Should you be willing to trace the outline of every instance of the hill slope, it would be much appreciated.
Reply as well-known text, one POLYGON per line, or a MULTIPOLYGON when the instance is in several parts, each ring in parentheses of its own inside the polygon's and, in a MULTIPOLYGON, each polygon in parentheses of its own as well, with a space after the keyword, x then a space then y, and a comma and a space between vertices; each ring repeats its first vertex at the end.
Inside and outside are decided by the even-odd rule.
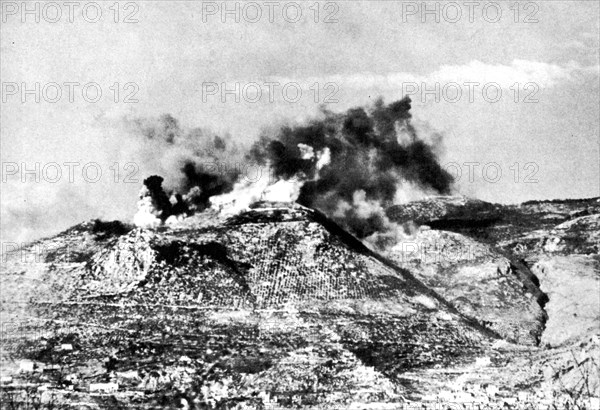
MULTIPOLYGON (((478 274, 488 259, 433 263, 412 259, 395 260, 378 256, 318 212, 302 207, 259 204, 256 208, 227 220, 210 212, 195 215, 179 225, 143 231, 118 223, 91 222, 78 225, 59 235, 31 245, 26 251, 9 255, 2 276, 2 399, 15 407, 38 398, 49 408, 58 403, 66 408, 267 408, 275 403, 283 408, 347 408, 352 405, 379 408, 412 400, 446 400, 503 403, 520 393, 538 392, 537 400, 557 401, 556 391, 584 393, 581 374, 587 374, 585 389, 598 389, 592 358, 599 350, 594 325, 553 350, 514 345, 498 338, 529 344, 550 339, 537 293, 552 295, 552 288, 540 290, 530 269, 499 243, 484 241, 472 232, 468 243, 493 255, 494 263, 528 271, 521 275, 491 267, 492 277, 478 274), (521 339, 503 330, 502 323, 526 329, 521 339), (456 280, 469 278, 489 285, 468 286, 456 280), (520 309, 531 317, 515 314, 520 309)), ((420 234, 445 243, 466 242, 467 237, 424 229, 420 234)), ((552 308, 548 325, 555 330, 564 319, 551 313, 561 309, 552 308)), ((549 307, 564 303, 550 297, 549 307)))
MULTIPOLYGON (((256 402, 258 394, 276 394, 284 403, 300 392, 318 392, 319 400, 348 401, 361 391, 360 385, 367 382, 371 397, 418 393, 417 387, 398 379, 405 370, 452 366, 470 362, 492 342, 493 334, 461 317, 456 310, 405 271, 383 263, 358 242, 321 215, 306 208, 256 209, 210 226, 202 215, 180 227, 151 231, 123 228, 113 236, 94 233, 94 225, 84 224, 49 240, 53 250, 45 262, 32 265, 13 259, 3 280, 2 320, 17 325, 18 331, 10 335, 3 354, 6 367, 15 369, 24 359, 36 364, 41 372, 15 373, 12 379, 72 388, 77 399, 94 401, 88 392, 95 384, 113 382, 120 385, 116 400, 135 404, 136 393, 151 391, 146 403, 159 402, 176 391, 189 389, 203 401, 256 402), (193 386, 220 383, 229 382, 223 397, 211 391, 200 393, 193 386), (289 362, 302 364, 294 367, 295 376, 290 379, 289 362), (362 380, 365 372, 371 381, 362 380)), ((318 400, 307 395, 303 400, 318 400)))

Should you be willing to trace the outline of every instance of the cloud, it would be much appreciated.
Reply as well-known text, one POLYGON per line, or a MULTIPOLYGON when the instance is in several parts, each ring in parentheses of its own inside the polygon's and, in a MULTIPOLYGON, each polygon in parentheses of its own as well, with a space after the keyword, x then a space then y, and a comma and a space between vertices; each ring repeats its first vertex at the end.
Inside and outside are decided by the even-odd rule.
POLYGON ((453 81, 461 84, 468 81, 472 82, 487 83, 495 82, 499 84, 504 88, 509 88, 516 82, 523 84, 530 82, 536 83, 541 87, 551 87, 564 80, 569 80, 572 69, 553 64, 533 61, 515 59, 510 65, 495 64, 497 65, 488 64, 475 60, 465 65, 443 65, 440 69, 429 76, 430 81, 449 82, 453 81))
MULTIPOLYGON (((437 83, 446 84, 454 82, 462 85, 467 82, 483 84, 495 82, 503 88, 508 89, 516 83, 523 84, 532 82, 543 88, 549 88, 570 80, 575 72, 597 72, 599 66, 583 67, 574 63, 570 63, 564 66, 542 62, 516 59, 509 64, 490 64, 477 60, 461 65, 441 65, 437 70, 425 75, 407 72, 396 72, 385 74, 375 74, 370 72, 336 75, 318 78, 316 77, 307 79, 304 83, 309 84, 319 83, 324 84, 330 82, 335 83, 344 89, 364 90, 373 88, 382 89, 398 89, 409 83, 426 84, 432 84, 437 83)), ((276 80, 282 83, 293 81, 290 79, 280 78, 276 80)))

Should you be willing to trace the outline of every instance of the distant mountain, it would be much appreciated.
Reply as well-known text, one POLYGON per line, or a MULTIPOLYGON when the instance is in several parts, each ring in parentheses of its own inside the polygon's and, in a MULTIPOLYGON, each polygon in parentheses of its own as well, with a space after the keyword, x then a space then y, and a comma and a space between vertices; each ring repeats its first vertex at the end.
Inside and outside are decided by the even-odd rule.
POLYGON ((296 205, 257 202, 249 211, 227 218, 208 210, 176 224, 145 231, 119 222, 90 221, 6 255, 1 277, 2 365, 2 405, 24 408, 26 401, 40 400, 46 408, 255 408, 395 408, 409 401, 481 402, 499 407, 517 400, 560 404, 567 400, 592 406, 598 393, 598 305, 593 298, 600 276, 597 235, 600 207, 598 199, 505 206, 456 197, 438 197, 388 209, 388 217, 399 223, 411 221, 422 226, 386 254, 379 256, 319 212, 296 205))

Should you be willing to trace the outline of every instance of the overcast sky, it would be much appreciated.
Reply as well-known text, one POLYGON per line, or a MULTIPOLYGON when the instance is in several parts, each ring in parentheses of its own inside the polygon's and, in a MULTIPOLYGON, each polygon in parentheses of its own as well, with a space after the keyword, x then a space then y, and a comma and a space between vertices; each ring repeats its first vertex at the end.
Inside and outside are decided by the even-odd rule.
MULTIPOLYGON (((73 184, 61 181, 20 182, 20 172, 7 176, 3 166, 2 199, 2 228, 15 237, 28 239, 96 216, 128 218, 133 214, 139 184, 115 183, 109 167, 117 161, 123 178, 123 164, 136 159, 115 123, 124 116, 131 119, 170 113, 186 127, 203 127, 230 134, 236 141, 249 142, 266 126, 310 118, 324 102, 332 112, 370 103, 380 95, 388 102, 410 93, 413 99, 413 114, 423 133, 439 133, 444 137, 440 161, 459 177, 457 187, 461 193, 494 202, 511 203, 534 199, 600 196, 599 121, 599 3, 595 1, 506 2, 481 2, 468 8, 463 1, 440 8, 438 23, 435 14, 436 2, 427 3, 433 14, 423 14, 422 2, 370 1, 362 2, 276 2, 271 6, 259 1, 250 6, 228 1, 228 7, 241 13, 221 15, 222 2, 167 1, 120 2, 118 17, 112 2, 98 2, 82 11, 83 1, 70 17, 68 8, 58 1, 59 8, 31 1, 32 14, 21 15, 21 2, 2 2, 1 45, 2 113, 2 162, 32 163, 98 162, 109 177, 92 184, 76 176, 73 184), (103 95, 96 104, 84 100, 81 86, 75 86, 73 102, 68 101, 66 82, 98 83, 103 95), (35 103, 35 94, 20 95, 23 82, 30 89, 40 82, 40 103, 35 103), (220 95, 222 83, 232 90, 239 84, 238 103, 234 94, 220 95), (56 91, 51 82, 61 85, 62 97, 52 104, 56 91), (303 96, 294 101, 298 84, 303 96), (103 15, 94 23, 98 9, 103 15), (123 103, 125 97, 139 102, 123 103), (39 24, 34 20, 39 6, 39 24), (255 94, 257 84, 262 94, 255 94)), ((86 98, 93 99, 96 90, 88 87, 86 98)), ((151 170, 139 169, 141 179, 151 170)))

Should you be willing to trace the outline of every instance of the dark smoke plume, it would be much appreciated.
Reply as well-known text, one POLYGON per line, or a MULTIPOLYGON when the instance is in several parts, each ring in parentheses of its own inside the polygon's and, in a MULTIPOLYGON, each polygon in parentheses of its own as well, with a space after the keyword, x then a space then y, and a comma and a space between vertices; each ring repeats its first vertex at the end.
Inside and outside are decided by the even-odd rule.
POLYGON ((134 222, 137 226, 146 227, 154 227, 160 225, 173 214, 173 206, 162 187, 163 178, 157 175, 153 175, 145 179, 139 194, 138 211, 134 217, 134 222))
POLYGON ((384 232, 389 224, 383 210, 394 203, 398 190, 416 188, 426 193, 445 194, 451 193, 452 176, 441 167, 431 146, 419 139, 410 119, 411 99, 406 97, 387 105, 380 98, 371 109, 353 108, 342 114, 335 114, 325 110, 324 117, 301 126, 283 127, 274 138, 262 137, 251 149, 247 157, 260 164, 270 164, 275 176, 284 179, 300 177, 305 180, 301 188, 298 202, 303 205, 319 209, 332 217, 361 239, 379 232, 384 232), (319 169, 317 156, 305 156, 302 146, 309 146, 316 152, 329 152, 330 161, 319 169))
POLYGON ((167 219, 171 214, 171 204, 167 196, 162 187, 163 178, 159 176, 150 176, 143 181, 145 188, 145 193, 140 200, 145 196, 149 196, 156 209, 161 210, 161 219, 167 219))
POLYGON ((161 152, 160 160, 166 162, 161 169, 162 173, 166 174, 166 188, 172 198, 170 202, 175 202, 175 208, 171 213, 176 215, 187 211, 194 212, 201 211, 210 205, 209 198, 213 196, 229 192, 233 189, 234 184, 239 177, 244 152, 226 136, 220 136, 200 128, 196 128, 188 130, 182 129, 178 121, 170 115, 166 114, 157 119, 149 120, 137 120, 136 127, 150 144, 154 144, 154 152, 161 152))
POLYGON ((137 125, 149 142, 158 144, 156 151, 164 152, 163 157, 170 158, 167 165, 168 172, 177 172, 168 176, 171 197, 169 206, 165 201, 168 195, 152 196, 152 203, 165 207, 160 217, 163 222, 171 215, 190 214, 204 209, 211 204, 220 206, 228 201, 244 204, 260 199, 267 199, 267 185, 273 188, 276 197, 287 197, 303 205, 321 210, 358 237, 375 246, 385 246, 385 241, 392 242, 400 227, 390 222, 384 212, 389 206, 403 201, 401 197, 451 193, 452 176, 439 165, 433 146, 420 139, 415 128, 411 123, 411 100, 406 97, 386 105, 381 98, 368 108, 352 108, 339 115, 323 109, 320 117, 301 125, 283 126, 270 136, 263 136, 245 152, 226 139, 201 129, 183 130, 172 116, 166 115, 155 121, 140 121, 137 125), (275 181, 262 180, 251 186, 242 180, 241 167, 235 166, 245 163, 268 167, 275 181))

